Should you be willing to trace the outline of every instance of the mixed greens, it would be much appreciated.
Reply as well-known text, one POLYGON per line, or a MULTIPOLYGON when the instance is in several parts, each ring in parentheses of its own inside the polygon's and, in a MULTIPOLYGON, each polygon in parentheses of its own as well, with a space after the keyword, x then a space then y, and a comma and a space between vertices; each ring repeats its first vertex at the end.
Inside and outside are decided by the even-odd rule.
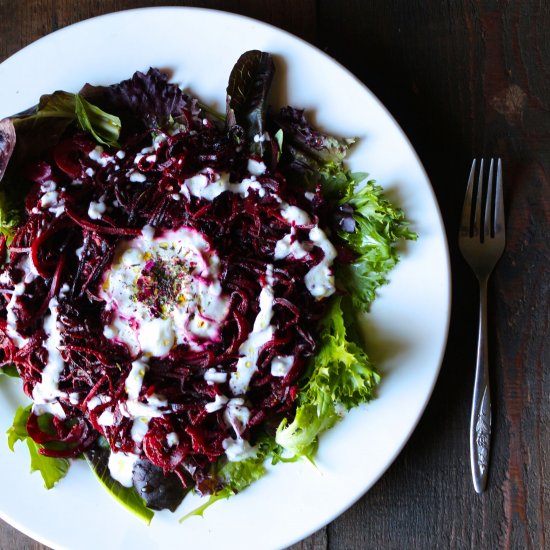
MULTIPOLYGON (((324 134, 310 125, 302 110, 286 107, 275 113, 268 108, 268 96, 275 69, 271 56, 265 52, 250 51, 241 56, 230 75, 225 117, 211 114, 209 110, 174 86, 167 86, 165 77, 152 68, 146 76, 138 72, 132 79, 111 87, 85 86, 78 95, 59 91, 41 98, 36 108, 0 122, 0 239, 2 263, 10 261, 4 250, 11 242, 24 217, 24 205, 30 186, 19 179, 20 170, 29 160, 38 158, 75 125, 101 146, 117 148, 140 132, 162 131, 184 123, 173 114, 184 108, 195 117, 204 117, 205 127, 222 118, 228 138, 236 148, 244 146, 255 159, 283 175, 288 185, 308 195, 337 248, 339 260, 334 268, 335 293, 325 299, 323 313, 315 328, 315 348, 296 384, 297 392, 292 410, 279 415, 277 425, 267 424, 255 434, 254 455, 238 460, 216 460, 210 465, 209 480, 216 480, 202 494, 209 494, 209 500, 192 514, 202 515, 207 507, 217 501, 235 495, 266 474, 266 463, 302 459, 314 461, 320 435, 335 425, 349 410, 374 398, 380 375, 364 350, 356 317, 368 311, 380 286, 388 282, 388 274, 398 261, 397 244, 404 239, 414 239, 402 211, 384 198, 382 189, 364 174, 350 173, 343 162, 354 139, 342 139, 324 134), (116 115, 110 114, 107 105, 116 115)), ((125 487, 111 477, 107 463, 109 445, 103 436, 82 453, 106 489, 147 523, 153 516, 152 509, 167 508, 175 510, 188 489, 176 486, 157 471, 145 468, 141 485, 134 480, 134 487, 125 487), (137 487, 146 487, 147 491, 138 492, 137 487)), ((31 470, 40 472, 48 489, 66 475, 70 464, 61 451, 70 443, 59 442, 59 427, 50 413, 33 416, 31 405, 17 411, 8 435, 9 448, 19 441, 27 443, 31 457, 31 470), (32 437, 40 432, 39 443, 32 437)), ((5 360, 0 373, 14 375, 14 369, 5 360)))

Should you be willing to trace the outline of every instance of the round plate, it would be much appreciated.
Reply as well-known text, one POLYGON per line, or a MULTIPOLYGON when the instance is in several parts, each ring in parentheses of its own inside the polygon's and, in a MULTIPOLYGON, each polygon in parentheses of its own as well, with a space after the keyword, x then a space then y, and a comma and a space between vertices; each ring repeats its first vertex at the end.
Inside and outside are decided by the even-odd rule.
MULTIPOLYGON (((234 498, 216 503, 201 517, 192 517, 180 524, 177 520, 197 505, 197 497, 187 498, 176 513, 158 512, 148 528, 106 494, 82 460, 75 462, 66 478, 50 491, 44 489, 39 473, 29 474, 29 459, 25 445, 18 443, 14 454, 0 441, 2 464, 0 471, 0 516, 20 530, 52 547, 85 550, 99 547, 120 549, 225 548, 253 549, 285 547, 314 532, 346 510, 370 488, 398 455, 417 423, 433 390, 445 346, 450 312, 450 275, 448 253, 441 217, 427 176, 406 136, 379 101, 354 76, 319 50, 287 33, 255 20, 222 12, 188 8, 152 8, 115 13, 81 22, 49 35, 23 49, 0 65, 0 118, 36 105, 39 95, 57 90, 78 91, 84 83, 111 84, 130 77, 137 70, 145 71, 151 66, 169 70, 177 83, 220 111, 224 111, 226 83, 232 66, 244 50, 259 49, 273 53, 277 68, 272 101, 274 105, 290 104, 310 111, 316 124, 331 133, 360 138, 348 164, 353 170, 369 172, 387 191, 388 197, 404 209, 420 239, 403 247, 401 260, 365 322, 369 351, 384 374, 377 400, 354 411, 321 439, 316 468, 305 462, 277 465, 264 478, 234 498)), ((0 433, 10 426, 20 395, 17 382, 1 377, 0 433)))

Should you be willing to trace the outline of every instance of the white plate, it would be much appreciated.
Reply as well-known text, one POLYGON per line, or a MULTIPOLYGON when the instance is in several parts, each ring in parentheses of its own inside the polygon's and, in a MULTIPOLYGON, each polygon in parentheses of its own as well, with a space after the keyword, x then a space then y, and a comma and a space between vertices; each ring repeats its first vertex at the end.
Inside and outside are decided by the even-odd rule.
MULTIPOLYGON (((227 78, 234 63, 244 50, 259 49, 275 54, 277 71, 273 103, 304 107, 313 113, 317 125, 337 134, 361 138, 349 162, 352 169, 370 172, 405 211, 420 239, 405 246, 402 259, 366 321, 372 356, 378 359, 384 375, 377 400, 356 410, 321 439, 316 469, 305 463, 278 465, 266 477, 230 501, 221 501, 207 511, 204 518, 194 517, 181 524, 176 521, 197 503, 187 499, 176 513, 158 513, 148 528, 106 494, 82 461, 74 464, 68 476, 51 491, 44 490, 39 474, 30 475, 26 448, 20 443, 12 454, 0 439, 0 516, 25 533, 54 548, 80 549, 226 548, 253 549, 285 547, 309 535, 338 516, 364 494, 386 470, 403 447, 417 423, 432 392, 444 350, 450 311, 450 269, 443 225, 430 183, 414 150, 397 124, 371 92, 346 70, 314 47, 280 30, 248 18, 215 11, 186 8, 157 8, 120 12, 88 20, 53 33, 23 49, 0 65, 0 119, 35 104, 40 94, 59 89, 76 92, 84 83, 111 84, 131 76, 134 71, 157 67, 174 71, 171 79, 197 94, 203 101, 223 111, 227 78)), ((4 433, 11 423, 17 400, 16 383, 1 378, 0 433, 4 433)))

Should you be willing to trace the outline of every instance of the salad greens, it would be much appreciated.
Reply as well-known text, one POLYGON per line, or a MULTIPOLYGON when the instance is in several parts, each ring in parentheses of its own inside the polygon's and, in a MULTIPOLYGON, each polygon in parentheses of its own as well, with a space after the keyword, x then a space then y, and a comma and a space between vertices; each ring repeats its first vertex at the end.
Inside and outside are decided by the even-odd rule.
POLYGON ((15 130, 13 123, 10 119, 0 120, 0 180, 2 179, 7 168, 7 166, 13 153, 15 146, 15 130))
POLYGON ((277 430, 276 440, 283 448, 312 460, 317 450, 318 436, 336 424, 348 410, 373 399, 380 376, 363 349, 355 325, 355 317, 353 311, 362 312, 368 311, 379 287, 388 282, 388 274, 398 261, 396 244, 400 239, 416 239, 415 234, 407 228, 403 212, 383 197, 381 188, 371 180, 364 182, 367 174, 352 174, 340 164, 330 160, 320 170, 323 180, 322 184, 326 194, 338 197, 340 205, 352 205, 353 231, 339 230, 338 235, 356 255, 354 261, 340 267, 336 274, 336 281, 339 287, 346 291, 346 296, 333 296, 326 315, 319 323, 318 353, 312 358, 298 399, 299 403, 294 421, 289 424, 284 418, 277 430))
POLYGON ((227 129, 238 126, 246 130, 252 152, 263 156, 266 149, 264 140, 254 139, 255 136, 263 136, 266 129, 267 98, 275 70, 274 64, 271 55, 254 50, 243 53, 231 72, 227 89, 226 122, 227 129))
MULTIPOLYGON (((243 54, 231 73, 227 90, 226 126, 229 131, 240 128, 246 134, 252 152, 262 157, 268 165, 278 164, 288 172, 289 182, 312 192, 319 185, 325 196, 335 201, 339 208, 333 217, 334 234, 354 253, 351 262, 340 265, 334 274, 339 293, 331 297, 325 316, 319 323, 317 353, 310 360, 300 386, 296 414, 291 421, 286 419, 256 443, 256 456, 240 461, 213 465, 220 483, 206 503, 183 518, 202 514, 214 502, 236 494, 267 473, 265 463, 304 457, 312 462, 322 434, 337 423, 350 409, 373 399, 380 376, 362 347, 355 316, 368 311, 380 286, 388 283, 388 274, 398 261, 397 245, 401 240, 417 238, 407 225, 403 212, 384 198, 382 189, 364 174, 352 174, 344 166, 344 160, 355 139, 342 139, 324 134, 310 125, 302 110, 286 107, 277 114, 267 113, 267 98, 274 71, 270 54, 254 51, 243 54), (275 148, 255 136, 263 136, 265 131, 271 134, 275 148)), ((166 86, 166 77, 154 68, 146 74, 138 73, 131 79, 109 87, 85 86, 79 95, 60 91, 41 98, 38 106, 11 119, 17 134, 16 156, 31 149, 34 154, 57 139, 70 124, 76 122, 102 145, 115 145, 123 132, 135 131, 135 122, 125 123, 131 113, 147 128, 164 126, 182 106, 197 108, 197 103, 173 85, 166 86), (108 113, 109 108, 120 114, 120 118, 108 113)), ((31 411, 30 407, 18 409, 12 426, 8 431, 8 443, 11 450, 17 441, 26 441, 31 455, 31 470, 40 472, 48 489, 66 474, 69 464, 67 460, 41 456, 39 447, 29 436, 25 425, 31 411)), ((134 488, 125 488, 111 478, 105 459, 88 453, 86 457, 98 478, 109 492, 146 522, 150 523, 153 513, 134 488)), ((19 211, 13 207, 4 192, 0 190, 0 232, 10 241, 20 220, 19 211)))
POLYGON ((20 210, 14 207, 11 200, 8 197, 5 191, 0 190, 0 234, 6 238, 6 244, 10 244, 14 236, 16 230, 20 223, 20 210))
POLYGON ((19 375, 15 366, 16 365, 6 365, 0 369, 0 376, 7 376, 13 378, 19 378, 19 375))
POLYGON ((125 487, 111 477, 108 466, 109 445, 102 437, 99 448, 85 453, 85 458, 98 480, 107 491, 118 501, 130 511, 135 514, 148 525, 153 517, 155 512, 146 506, 143 500, 133 487, 129 488, 125 487))
MULTIPOLYGON (((30 455, 31 462, 30 467, 31 472, 38 471, 42 477, 46 488, 50 489, 61 479, 67 474, 70 465, 69 460, 62 458, 58 458, 46 457, 40 453, 40 445, 34 442, 27 430, 27 422, 31 412, 32 404, 24 408, 20 406, 16 412, 12 426, 7 430, 8 438, 8 446, 13 452, 15 443, 19 441, 26 442, 30 455)), ((43 415, 43 420, 46 424, 50 415, 43 415)))
POLYGON ((257 449, 256 456, 236 462, 226 462, 217 472, 219 477, 224 483, 224 487, 210 496, 204 504, 193 510, 180 519, 180 523, 192 516, 203 516, 204 512, 212 505, 219 500, 226 499, 237 494, 265 475, 267 472, 265 465, 266 460, 270 459, 272 464, 288 460, 281 457, 282 448, 277 444, 272 436, 265 434, 256 445, 257 449))
POLYGON ((121 126, 121 139, 132 136, 140 132, 152 129, 165 127, 174 122, 185 124, 186 120, 181 115, 183 108, 197 114, 200 110, 197 100, 184 93, 177 85, 168 83, 168 78, 156 68, 151 68, 145 73, 138 71, 130 78, 119 83, 108 86, 95 86, 87 84, 80 90, 80 95, 107 113, 115 112, 120 116, 121 126))
POLYGON ((281 447, 295 454, 313 460, 318 447, 318 436, 335 425, 349 409, 371 400, 374 396, 374 390, 380 378, 362 348, 356 343, 348 339, 344 314, 342 310, 342 296, 332 297, 330 306, 325 317, 320 322, 317 354, 310 360, 310 367, 304 378, 304 382, 298 398, 298 406, 294 420, 290 424, 284 418, 277 430, 276 441, 281 447))
POLYGON ((121 126, 120 118, 104 111, 87 100, 80 94, 75 94, 63 91, 57 91, 52 94, 42 95, 37 106, 11 118, 17 134, 17 142, 25 144, 25 154, 35 154, 53 143, 47 140, 48 135, 57 139, 71 123, 77 122, 82 130, 90 133, 98 143, 105 145, 116 145, 120 134, 121 126))
POLYGON ((340 200, 340 205, 351 205, 353 209, 353 218, 355 222, 355 230, 351 232, 340 231, 339 235, 357 256, 353 262, 341 267, 337 276, 340 283, 352 299, 353 305, 358 311, 368 311, 376 296, 377 289, 388 282, 388 274, 398 262, 398 251, 395 244, 402 239, 413 240, 417 237, 407 226, 403 211, 392 205, 382 194, 382 190, 372 179, 361 184, 366 175, 341 172, 329 178, 346 177, 347 190, 340 200))

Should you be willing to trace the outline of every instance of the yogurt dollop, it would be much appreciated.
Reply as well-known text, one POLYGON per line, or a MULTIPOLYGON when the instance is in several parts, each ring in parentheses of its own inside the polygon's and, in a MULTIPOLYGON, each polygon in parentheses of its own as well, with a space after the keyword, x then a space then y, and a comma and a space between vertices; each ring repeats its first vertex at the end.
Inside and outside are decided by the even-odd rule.
POLYGON ((165 356, 176 345, 185 343, 195 347, 220 340, 220 325, 227 315, 229 299, 223 294, 219 278, 219 259, 208 240, 200 232, 187 227, 166 231, 156 236, 153 228, 145 227, 139 237, 125 242, 117 249, 113 263, 107 273, 99 295, 105 300, 107 309, 113 311, 110 323, 104 327, 104 335, 127 345, 132 353, 158 357, 165 356))

